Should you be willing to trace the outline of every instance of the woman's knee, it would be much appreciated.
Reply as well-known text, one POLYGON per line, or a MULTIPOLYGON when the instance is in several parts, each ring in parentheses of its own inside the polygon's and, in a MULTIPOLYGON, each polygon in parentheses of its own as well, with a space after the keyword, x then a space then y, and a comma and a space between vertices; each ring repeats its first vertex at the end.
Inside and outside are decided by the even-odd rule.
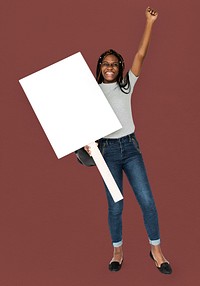
POLYGON ((109 210, 109 214, 112 214, 113 216, 117 215, 121 215, 123 210, 123 200, 119 201, 115 203, 109 205, 109 209, 107 210, 109 210))
POLYGON ((145 196, 147 197, 143 197, 140 201, 140 205, 143 211, 144 212, 148 212, 150 213, 158 211, 156 209, 156 207, 155 202, 152 196, 145 196))

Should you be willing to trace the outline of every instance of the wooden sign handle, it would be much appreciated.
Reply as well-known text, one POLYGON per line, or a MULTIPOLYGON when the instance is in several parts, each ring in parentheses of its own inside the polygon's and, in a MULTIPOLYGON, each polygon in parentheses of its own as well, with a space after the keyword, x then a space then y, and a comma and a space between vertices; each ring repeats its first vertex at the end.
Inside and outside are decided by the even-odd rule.
POLYGON ((112 175, 101 153, 95 142, 91 143, 87 145, 90 146, 91 154, 100 173, 114 201, 115 202, 116 202, 123 199, 123 197, 112 175))

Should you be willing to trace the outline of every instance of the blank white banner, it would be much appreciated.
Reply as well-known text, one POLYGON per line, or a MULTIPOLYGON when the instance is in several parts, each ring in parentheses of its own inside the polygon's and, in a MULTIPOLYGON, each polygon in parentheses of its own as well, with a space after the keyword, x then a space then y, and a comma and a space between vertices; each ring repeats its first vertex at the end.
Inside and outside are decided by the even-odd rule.
POLYGON ((42 127, 48 139, 58 158, 65 156, 84 146, 101 138, 121 128, 122 127, 119 121, 108 102, 96 81, 88 66, 80 52, 75 54, 19 80, 20 83, 42 127))

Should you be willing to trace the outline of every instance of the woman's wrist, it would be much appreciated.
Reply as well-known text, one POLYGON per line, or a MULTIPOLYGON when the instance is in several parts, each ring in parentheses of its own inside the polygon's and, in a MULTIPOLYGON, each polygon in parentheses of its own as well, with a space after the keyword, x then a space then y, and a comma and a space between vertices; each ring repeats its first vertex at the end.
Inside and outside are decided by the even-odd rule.
POLYGON ((149 25, 153 25, 155 21, 154 19, 146 19, 146 24, 149 25))

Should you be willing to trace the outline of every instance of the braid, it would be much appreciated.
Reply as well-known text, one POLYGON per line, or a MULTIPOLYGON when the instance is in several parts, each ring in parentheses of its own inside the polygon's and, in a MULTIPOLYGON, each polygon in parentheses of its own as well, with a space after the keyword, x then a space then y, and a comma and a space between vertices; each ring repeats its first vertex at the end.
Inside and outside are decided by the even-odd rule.
POLYGON ((96 79, 99 84, 103 82, 103 77, 101 71, 101 63, 102 63, 104 58, 109 55, 113 55, 117 57, 119 61, 119 72, 117 78, 117 82, 122 92, 128 94, 130 90, 130 84, 128 72, 127 73, 124 79, 123 77, 123 73, 125 66, 123 57, 118 53, 115 51, 111 49, 109 50, 104 52, 99 58, 97 63, 96 74, 96 79))

